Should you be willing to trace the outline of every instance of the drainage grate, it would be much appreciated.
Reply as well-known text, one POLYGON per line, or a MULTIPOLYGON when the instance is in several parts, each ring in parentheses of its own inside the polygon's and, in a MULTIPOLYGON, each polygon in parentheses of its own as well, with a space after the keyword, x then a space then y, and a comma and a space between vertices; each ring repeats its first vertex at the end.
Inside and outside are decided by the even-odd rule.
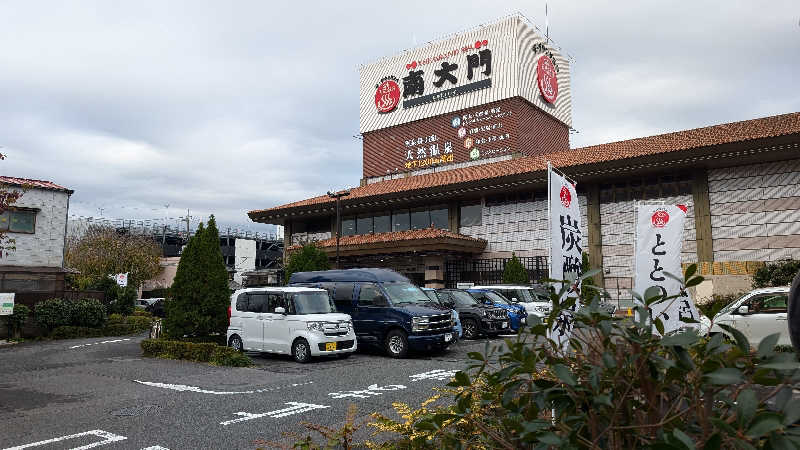
POLYGON ((111 412, 111 415, 116 416, 141 416, 153 414, 157 413, 161 407, 157 405, 144 405, 141 406, 125 408, 115 411, 111 412))

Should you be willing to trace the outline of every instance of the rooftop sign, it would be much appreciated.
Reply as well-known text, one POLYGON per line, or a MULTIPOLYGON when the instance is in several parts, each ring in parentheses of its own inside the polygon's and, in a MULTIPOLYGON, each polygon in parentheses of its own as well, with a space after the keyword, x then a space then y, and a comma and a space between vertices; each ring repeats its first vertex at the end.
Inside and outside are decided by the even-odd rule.
POLYGON ((571 127, 571 102, 569 82, 569 62, 537 32, 519 16, 513 16, 494 23, 363 66, 360 71, 360 132, 364 133, 478 106, 516 96, 522 97, 566 125, 571 127))

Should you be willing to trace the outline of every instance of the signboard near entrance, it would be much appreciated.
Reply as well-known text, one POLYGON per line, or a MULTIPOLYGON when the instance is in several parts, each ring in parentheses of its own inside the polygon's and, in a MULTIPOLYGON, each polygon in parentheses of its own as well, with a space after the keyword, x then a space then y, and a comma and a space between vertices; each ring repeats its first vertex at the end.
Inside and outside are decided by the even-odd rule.
POLYGON ((12 315, 14 308, 15 293, 0 293, 0 315, 12 315))

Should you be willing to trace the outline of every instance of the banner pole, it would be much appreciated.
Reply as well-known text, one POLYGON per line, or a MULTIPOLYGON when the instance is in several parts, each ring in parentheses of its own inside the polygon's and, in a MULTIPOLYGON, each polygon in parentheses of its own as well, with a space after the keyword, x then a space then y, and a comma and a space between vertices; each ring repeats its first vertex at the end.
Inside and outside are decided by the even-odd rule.
POLYGON ((553 260, 552 241, 553 232, 552 228, 551 205, 551 195, 552 197, 551 188, 551 182, 552 164, 548 159, 547 164, 547 215, 549 235, 548 240, 548 278, 552 278, 552 264, 553 260))

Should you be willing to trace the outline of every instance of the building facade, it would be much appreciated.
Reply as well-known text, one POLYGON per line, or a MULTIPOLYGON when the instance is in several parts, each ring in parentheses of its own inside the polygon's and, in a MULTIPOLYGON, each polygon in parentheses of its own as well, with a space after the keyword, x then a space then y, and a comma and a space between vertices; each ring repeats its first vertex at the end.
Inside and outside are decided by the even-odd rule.
POLYGON ((16 302, 30 305, 40 300, 62 295, 64 290, 64 260, 65 244, 70 197, 73 191, 48 181, 34 180, 1 176, 0 183, 8 190, 17 191, 23 193, 9 209, 0 214, 0 228, 8 241, 4 245, 9 250, 4 250, 0 264, 0 292, 15 292, 16 302))
MULTIPOLYGON (((800 257, 800 156, 800 114, 792 113, 580 148, 569 148, 568 135, 572 123, 569 90, 569 61, 520 18, 512 18, 362 67, 361 123, 363 138, 364 169, 361 184, 342 199, 342 236, 339 246, 343 266, 391 267, 428 286, 454 286, 458 281, 497 282, 505 262, 513 254, 522 258, 533 280, 546 274, 549 236, 546 188, 548 161, 576 181, 582 215, 584 246, 593 267, 602 269, 596 280, 616 297, 627 297, 632 284, 635 206, 640 201, 687 205, 688 211, 682 256, 685 263, 697 262, 712 285, 715 277, 724 275, 726 281, 708 289, 718 293, 724 286, 747 285, 748 277, 762 262, 800 257), (491 85, 474 92, 439 94, 449 81, 438 86, 433 82, 453 66, 473 67, 483 61, 478 48, 492 50, 491 85), (411 82, 415 71, 437 72, 421 94, 411 82), (509 67, 494 71, 506 48, 515 48, 509 67), (414 99, 426 97, 423 110, 415 111, 414 99), (477 36, 489 36, 488 42, 500 42, 496 47, 488 46, 477 36), (377 76, 382 71, 405 76, 377 76)), ((312 241, 331 255, 335 255, 335 201, 330 197, 320 196, 280 206, 248 212, 253 221, 283 225, 286 249, 312 241)))

